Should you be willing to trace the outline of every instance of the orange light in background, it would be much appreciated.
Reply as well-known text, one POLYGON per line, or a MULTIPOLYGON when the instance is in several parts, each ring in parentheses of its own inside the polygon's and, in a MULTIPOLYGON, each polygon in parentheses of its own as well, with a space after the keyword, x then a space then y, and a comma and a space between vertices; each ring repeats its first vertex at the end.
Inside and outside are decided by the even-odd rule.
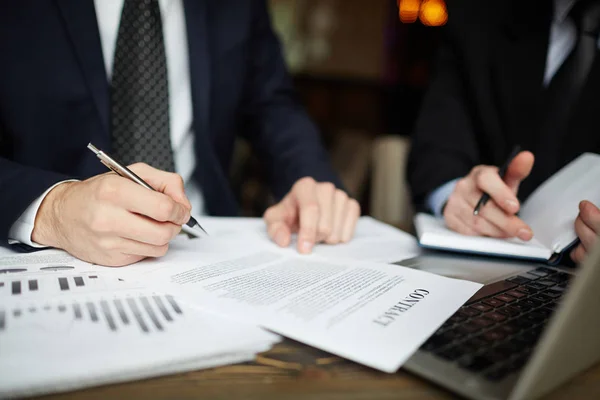
POLYGON ((441 26, 447 23, 448 17, 447 9, 444 0, 426 0, 421 4, 420 11, 420 19, 423 24, 427 26, 441 26))
POLYGON ((419 11, 421 4, 421 0, 398 0, 397 2, 399 10, 399 17, 401 22, 406 23, 415 23, 419 15, 419 11))

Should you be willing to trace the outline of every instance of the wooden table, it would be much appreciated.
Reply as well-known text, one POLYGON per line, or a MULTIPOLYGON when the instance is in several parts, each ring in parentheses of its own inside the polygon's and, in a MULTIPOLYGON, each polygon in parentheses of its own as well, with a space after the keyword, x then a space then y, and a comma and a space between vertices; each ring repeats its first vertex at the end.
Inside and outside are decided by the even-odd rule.
MULTIPOLYGON (((213 399, 317 400, 368 399, 453 399, 454 395, 404 371, 394 374, 387 374, 350 362, 290 340, 286 340, 260 356, 253 362, 129 383, 94 388, 65 394, 43 397, 44 400, 77 399, 192 399, 208 398, 213 399)), ((600 399, 600 364, 553 392, 547 399, 600 399)))

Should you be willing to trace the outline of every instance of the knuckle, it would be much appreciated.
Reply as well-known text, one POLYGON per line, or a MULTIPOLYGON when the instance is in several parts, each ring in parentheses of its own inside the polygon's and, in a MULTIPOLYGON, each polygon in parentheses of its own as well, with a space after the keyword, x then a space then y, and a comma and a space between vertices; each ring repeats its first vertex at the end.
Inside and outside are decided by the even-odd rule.
POLYGON ((320 210, 318 202, 317 202, 313 200, 306 203, 303 207, 304 211, 311 214, 317 214, 319 211, 320 210))
MULTIPOLYGON (((117 241, 112 238, 106 237, 102 238, 99 238, 97 242, 99 247, 105 251, 113 252, 117 250, 118 248, 117 241)), ((116 258, 118 256, 114 254, 109 254, 108 256, 112 258, 116 258)))
POLYGON ((467 176, 463 177, 466 179, 471 179, 475 180, 482 172, 485 167, 486 166, 481 165, 477 165, 479 166, 474 167, 467 176))
POLYGON ((111 229, 111 224, 108 217, 100 213, 94 213, 90 219, 89 226, 91 230, 97 233, 108 233, 111 229))
POLYGON ((333 228, 329 225, 321 225, 318 230, 318 233, 320 237, 326 238, 330 236, 332 232, 333 228))
POLYGON ((304 237, 311 237, 311 238, 317 235, 318 228, 316 226, 312 225, 305 225, 300 227, 299 236, 304 237))
POLYGON ((468 182, 468 178, 461 178, 457 183, 455 189, 455 190, 453 193, 459 192, 463 192, 467 190, 469 185, 468 182))
POLYGON ((480 187, 484 186, 487 179, 488 179, 488 175, 486 174, 485 170, 480 170, 475 176, 475 182, 478 187, 480 187))
POLYGON ((176 173, 171 173, 171 177, 174 183, 175 184, 180 187, 184 187, 184 180, 182 176, 176 173))
POLYGON ((316 184, 315 180, 311 177, 307 176, 300 179, 294 184, 294 188, 306 186, 310 185, 314 185, 316 184))
POLYGON ((168 243, 163 245, 157 246, 154 247, 154 251, 155 250, 153 255, 156 257, 162 257, 166 255, 168 251, 169 247, 168 243))
POLYGON ((273 205, 272 207, 270 207, 265 211, 262 218, 268 221, 273 220, 275 216, 275 209, 273 205))
POLYGON ((97 198, 100 200, 109 201, 113 201, 117 198, 119 191, 119 185, 117 181, 114 176, 110 175, 100 181, 98 189, 96 192, 97 198))
POLYGON ((314 184, 316 183, 314 179, 315 178, 309 177, 311 176, 307 176, 300 179, 299 182, 303 182, 305 184, 314 184))
POLYGON ((511 236, 516 236, 518 231, 522 228, 525 228, 524 224, 520 223, 513 223, 509 220, 505 219, 495 222, 496 226, 502 231, 507 234, 511 236))
POLYGON ((484 234, 486 231, 486 227, 487 223, 486 222, 482 217, 478 216, 474 218, 472 225, 472 229, 479 234, 484 234))
POLYGON ((348 197, 347 193, 341 190, 336 190, 335 195, 337 201, 345 201, 349 198, 348 197))
POLYGON ((271 224, 267 225, 267 232, 268 234, 271 238, 275 238, 275 236, 279 231, 280 225, 276 224, 271 224))
POLYGON ((459 228, 458 232, 464 235, 471 236, 478 234, 478 232, 474 230, 470 229, 466 227, 463 227, 459 228))
POLYGON ((445 223, 447 227, 451 230, 461 234, 468 235, 472 234, 471 229, 466 226, 465 224, 459 222, 461 221, 457 218, 458 217, 453 216, 448 216, 450 217, 445 217, 445 223))
POLYGON ((127 167, 134 171, 139 172, 143 172, 148 170, 152 168, 150 165, 142 162, 137 162, 127 167))
POLYGON ((348 206, 351 213, 354 214, 360 214, 361 207, 360 206, 359 202, 355 199, 350 199, 348 206))
POLYGON ((445 207, 443 211, 443 215, 446 217, 450 215, 454 215, 457 208, 458 201, 459 195, 456 193, 452 193, 449 197, 445 207))
POLYGON ((470 172, 469 175, 473 175, 477 174, 481 169, 482 167, 481 165, 477 165, 473 167, 470 172))
POLYGON ((593 208, 588 204, 586 203, 582 208, 580 212, 580 216, 583 222, 590 224, 594 223, 596 218, 594 218, 595 216, 593 212, 593 208))
POLYGON ((453 231, 459 232, 460 230, 458 224, 451 218, 449 218, 445 216, 444 219, 447 228, 448 228, 453 231))
POLYGON ((180 226, 173 224, 172 226, 171 224, 171 229, 169 233, 169 242, 175 238, 181 231, 182 228, 180 226))
POLYGON ((157 217, 158 217, 160 221, 168 221, 172 214, 173 214, 175 205, 173 201, 169 201, 168 199, 164 199, 158 203, 157 213, 157 217))
POLYGON ((172 230, 167 228, 163 228, 158 231, 156 235, 155 234, 156 245, 161 246, 168 244, 171 240, 173 236, 172 230))
POLYGON ((319 184, 320 189, 324 191, 327 194, 332 194, 336 189, 335 185, 333 183, 329 182, 324 182, 319 184))
POLYGON ((333 245, 334 244, 338 244, 340 240, 339 241, 339 237, 335 234, 332 234, 332 235, 327 238, 326 237, 325 243, 333 245))

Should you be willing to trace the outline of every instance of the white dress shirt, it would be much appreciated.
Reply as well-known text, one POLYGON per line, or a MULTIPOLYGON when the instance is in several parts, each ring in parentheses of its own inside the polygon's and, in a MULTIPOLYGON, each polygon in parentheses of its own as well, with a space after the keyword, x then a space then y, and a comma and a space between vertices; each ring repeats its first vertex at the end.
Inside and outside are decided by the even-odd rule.
MULTIPOLYGON (((577 0, 554 0, 554 15, 551 27, 545 72, 543 81, 543 85, 547 87, 560 67, 574 48, 577 40, 577 30, 574 22, 568 15, 573 6, 577 0)), ((427 197, 426 202, 427 207, 438 217, 442 218, 442 208, 454 190, 455 186, 459 179, 455 179, 444 184, 435 190, 427 197)), ((600 48, 600 39, 597 46, 600 48)))
MULTIPOLYGON (((202 193, 200 187, 191 179, 196 163, 194 151, 194 135, 192 129, 193 117, 185 16, 182 0, 159 0, 161 13, 169 83, 169 106, 171 142, 173 149, 176 172, 182 176, 186 185, 186 193, 192 205, 195 215, 204 213, 204 205, 202 193)), ((94 0, 95 7, 107 78, 109 82, 112 75, 112 67, 120 19, 124 0, 94 0)), ((37 247, 42 247, 31 241, 31 237, 37 212, 42 201, 53 186, 32 203, 12 226, 9 232, 9 244, 18 242, 37 247)))

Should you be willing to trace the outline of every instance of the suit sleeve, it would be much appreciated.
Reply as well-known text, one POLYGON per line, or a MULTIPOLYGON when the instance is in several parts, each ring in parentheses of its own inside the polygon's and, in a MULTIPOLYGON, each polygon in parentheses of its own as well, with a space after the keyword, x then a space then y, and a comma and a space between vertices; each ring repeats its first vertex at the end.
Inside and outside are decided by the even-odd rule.
POLYGON ((329 162, 328 155, 321 142, 317 128, 307 115, 295 97, 293 86, 282 57, 279 43, 272 29, 265 0, 255 0, 252 7, 253 15, 251 30, 248 75, 245 82, 243 106, 245 127, 245 134, 265 164, 269 174, 269 178, 274 194, 278 199, 284 196, 298 179, 309 175, 318 181, 333 182, 337 187, 341 185, 329 162))
MULTIPOLYGON (((0 159, 0 203, 2 206, 0 214, 0 246, 9 247, 9 231, 26 209, 47 190, 57 183, 72 178, 63 175, 19 164, 1 156, 0 159)), ((0 128, 0 149, 4 154, 6 144, 3 140, 1 126, 0 128)), ((26 250, 30 250, 29 246, 21 245, 14 245, 26 250)))
POLYGON ((469 109, 469 101, 464 89, 464 70, 461 70, 461 62, 457 48, 459 41, 453 34, 450 24, 444 33, 445 41, 439 49, 435 65, 435 72, 421 109, 412 137, 412 146, 409 158, 407 172, 414 203, 419 210, 426 208, 426 200, 433 191, 447 183, 468 174, 473 166, 479 164, 479 157, 469 109))

